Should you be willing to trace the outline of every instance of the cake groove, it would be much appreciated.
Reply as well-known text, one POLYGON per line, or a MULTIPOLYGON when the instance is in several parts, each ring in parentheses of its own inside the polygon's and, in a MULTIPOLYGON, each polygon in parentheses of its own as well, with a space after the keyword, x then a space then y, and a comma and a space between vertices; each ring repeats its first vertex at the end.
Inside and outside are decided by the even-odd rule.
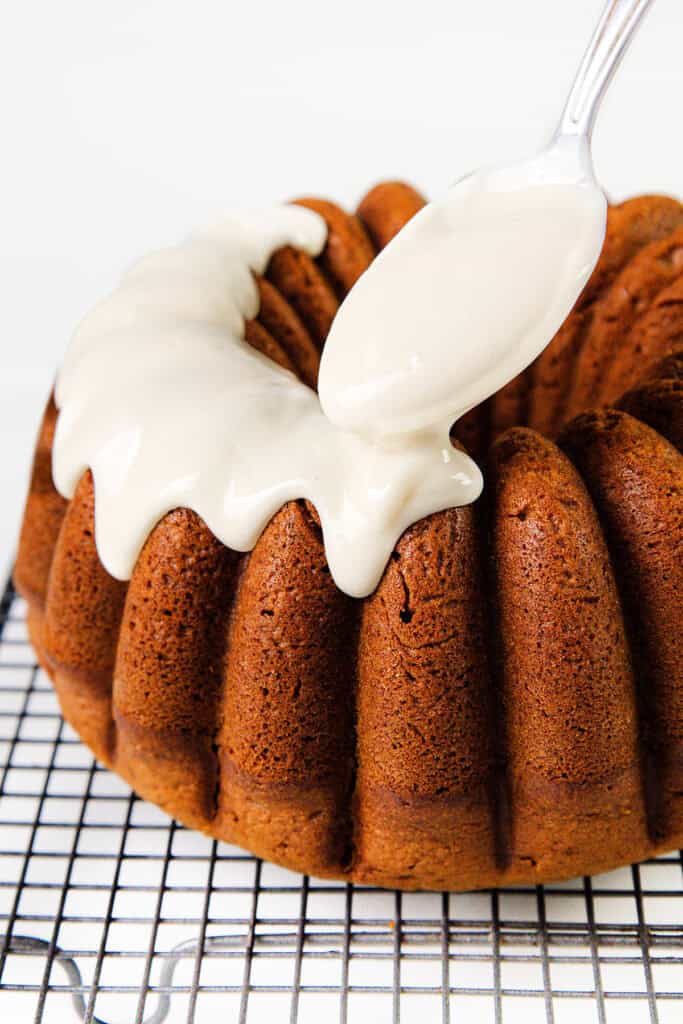
POLYGON ((127 584, 111 577, 100 562, 95 543, 95 495, 91 472, 87 470, 78 484, 74 498, 68 507, 57 538, 49 574, 44 625, 44 657, 50 668, 62 707, 68 720, 79 722, 79 731, 101 759, 110 763, 116 744, 116 733, 112 713, 112 685, 118 640, 127 584))
POLYGON ((527 420, 527 409, 531 384, 531 375, 528 368, 502 388, 486 403, 489 408, 490 432, 490 442, 494 441, 510 427, 525 424, 527 420))
POLYGON ((308 254, 290 247, 284 247, 273 254, 266 272, 266 279, 276 287, 281 294, 292 306, 321 350, 339 305, 336 294, 320 267, 308 254))
POLYGON ((600 259, 574 309, 548 346, 532 365, 530 370, 533 383, 529 405, 528 425, 542 433, 552 436, 563 422, 570 418, 566 405, 575 377, 575 369, 592 323, 594 302, 607 293, 617 275, 645 245, 664 239, 683 224, 683 206, 670 196, 636 196, 608 209, 606 238, 600 259))
POLYGON ((617 404, 619 408, 651 427, 676 447, 679 451, 683 451, 683 379, 665 378, 645 383, 623 395, 617 404))
POLYGON ((619 391, 618 374, 623 369, 625 344, 639 317, 653 309, 661 292, 680 277, 683 266, 683 226, 666 237, 643 246, 615 277, 611 286, 594 304, 589 328, 585 331, 582 346, 574 365, 573 379, 566 405, 567 418, 571 418, 594 405, 614 401, 628 385, 628 381, 619 391), (617 375, 616 385, 610 381, 617 375))
POLYGON ((683 570, 683 456, 654 430, 624 412, 611 410, 584 414, 567 426, 561 443, 583 476, 599 512, 615 570, 625 614, 643 716, 647 779, 646 792, 652 841, 660 842, 680 832, 683 822, 680 794, 683 790, 683 689, 681 685, 679 638, 683 570))
MULTIPOLYGON (((600 391, 600 404, 610 404, 617 400, 627 390, 637 384, 642 375, 673 353, 674 347, 683 337, 683 271, 674 282, 660 291, 650 305, 634 323, 623 339, 619 351, 619 358, 612 362, 600 391)), ((683 258, 683 247, 679 250, 683 258)))
POLYGON ((58 413, 52 393, 48 400, 39 431, 34 454, 28 493, 21 530, 14 578, 16 586, 28 603, 35 624, 43 618, 47 594, 49 574, 60 529, 69 504, 56 489, 52 477, 52 450, 58 413))
POLYGON ((328 229, 327 242, 318 260, 320 268, 337 293, 339 300, 343 299, 360 275, 371 263, 375 255, 375 250, 361 222, 357 217, 348 214, 337 205, 328 201, 311 198, 296 199, 297 204, 314 211, 324 219, 328 229))
POLYGON ((259 306, 258 321, 275 339, 289 356, 300 379, 311 388, 316 388, 320 357, 319 351, 305 326, 291 305, 284 298, 274 285, 262 277, 256 277, 259 294, 259 306))
POLYGON ((643 382, 662 379, 683 380, 683 340, 674 343, 671 352, 660 362, 645 373, 643 377, 643 382))

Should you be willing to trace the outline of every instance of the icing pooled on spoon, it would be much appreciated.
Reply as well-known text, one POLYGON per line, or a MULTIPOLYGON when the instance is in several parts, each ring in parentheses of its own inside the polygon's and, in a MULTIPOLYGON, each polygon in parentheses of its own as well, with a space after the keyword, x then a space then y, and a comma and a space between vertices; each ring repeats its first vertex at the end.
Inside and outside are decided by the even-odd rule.
POLYGON ((475 174, 452 187, 443 198, 424 207, 377 257, 341 305, 320 362, 319 393, 325 415, 339 427, 377 440, 399 436, 408 448, 415 438, 430 431, 444 441, 453 422, 511 380, 541 352, 567 316, 597 261, 605 235, 606 198, 591 178, 573 166, 574 151, 565 152, 560 144, 525 165, 475 174))

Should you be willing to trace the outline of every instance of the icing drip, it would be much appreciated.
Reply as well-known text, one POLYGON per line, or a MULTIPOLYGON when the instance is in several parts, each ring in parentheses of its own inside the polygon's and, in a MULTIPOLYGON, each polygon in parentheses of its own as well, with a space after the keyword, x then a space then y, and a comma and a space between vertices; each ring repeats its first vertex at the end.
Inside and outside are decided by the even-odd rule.
POLYGON ((119 287, 84 318, 73 339, 57 382, 56 399, 59 410, 52 471, 58 490, 71 498, 86 468, 92 469, 96 494, 95 525, 97 549, 105 568, 118 579, 129 578, 148 533, 167 512, 180 506, 193 509, 223 543, 236 550, 251 550, 269 520, 286 501, 303 497, 312 502, 320 516, 328 564, 338 586, 352 596, 363 597, 375 588, 394 545, 406 527, 429 513, 474 501, 482 488, 481 474, 470 458, 450 446, 447 429, 420 431, 407 438, 386 437, 373 440, 335 425, 324 415, 316 394, 244 342, 244 320, 257 316, 259 299, 252 273, 263 273, 274 250, 288 243, 317 256, 326 242, 326 227, 316 213, 299 207, 284 206, 251 214, 236 215, 174 247, 145 257, 125 275, 119 287))

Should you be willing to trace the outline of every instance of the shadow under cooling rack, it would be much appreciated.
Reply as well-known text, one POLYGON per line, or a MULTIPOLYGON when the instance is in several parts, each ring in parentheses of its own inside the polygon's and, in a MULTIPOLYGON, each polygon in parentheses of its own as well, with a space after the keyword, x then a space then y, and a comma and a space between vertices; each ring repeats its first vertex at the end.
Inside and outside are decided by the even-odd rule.
POLYGON ((138 799, 121 780, 98 764, 62 719, 50 683, 37 666, 27 640, 24 605, 8 585, 0 603, 0 1019, 20 1024, 25 1021, 186 1022, 397 1022, 486 1024, 683 1022, 683 858, 675 854, 605 875, 551 886, 462 894, 403 894, 310 879, 264 863, 242 851, 182 828, 154 807, 138 799))

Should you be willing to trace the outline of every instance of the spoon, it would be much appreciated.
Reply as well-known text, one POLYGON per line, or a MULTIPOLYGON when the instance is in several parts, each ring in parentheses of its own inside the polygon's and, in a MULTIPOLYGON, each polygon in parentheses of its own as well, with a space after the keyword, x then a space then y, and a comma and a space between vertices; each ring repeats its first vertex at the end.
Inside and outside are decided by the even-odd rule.
POLYGON ((450 425, 521 372, 547 345, 571 309, 596 264, 604 239, 607 201, 594 176, 590 144, 598 107, 636 28, 652 0, 608 0, 585 54, 549 147, 529 160, 474 172, 451 187, 443 198, 424 207, 395 237, 360 278, 339 309, 324 350, 319 377, 319 395, 325 415, 338 427, 371 437, 383 444, 430 432, 442 439, 445 454, 450 425))

